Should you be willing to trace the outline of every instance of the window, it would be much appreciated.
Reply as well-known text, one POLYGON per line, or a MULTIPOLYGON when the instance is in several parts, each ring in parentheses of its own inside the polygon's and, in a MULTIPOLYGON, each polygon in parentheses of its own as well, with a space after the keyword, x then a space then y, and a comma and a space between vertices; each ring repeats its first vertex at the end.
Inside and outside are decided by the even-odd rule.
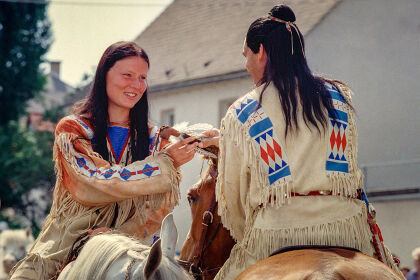
POLYGON ((168 110, 163 110, 161 113, 161 124, 163 125, 174 126, 175 122, 175 116, 174 109, 166 109, 168 110))
POLYGON ((219 124, 222 119, 223 119, 226 114, 227 111, 232 104, 237 98, 229 98, 231 99, 227 99, 219 101, 219 124))

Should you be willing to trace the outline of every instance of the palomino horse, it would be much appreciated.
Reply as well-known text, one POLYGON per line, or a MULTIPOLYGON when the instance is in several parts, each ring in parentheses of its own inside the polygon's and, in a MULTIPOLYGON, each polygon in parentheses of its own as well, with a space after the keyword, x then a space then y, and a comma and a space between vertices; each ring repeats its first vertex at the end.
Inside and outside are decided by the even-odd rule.
MULTIPOLYGON (((301 248, 274 255, 251 266, 241 273, 236 279, 245 280, 277 279, 288 280, 315 280, 319 279, 326 280, 348 279, 391 280, 396 280, 400 279, 388 266, 373 258, 359 252, 343 248, 312 248, 305 246, 308 248, 301 248)), ((182 249, 178 262, 192 274, 195 279, 213 279, 222 265, 227 259, 234 244, 229 232, 221 224, 221 219, 217 212, 217 204, 215 200, 215 189, 217 174, 217 162, 213 159, 204 177, 198 184, 191 188, 187 196, 190 203, 192 215, 192 222, 190 230, 182 249)))
POLYGON ((97 235, 91 238, 84 246, 76 260, 67 265, 59 275, 58 280, 73 279, 95 279, 99 280, 106 279, 120 280, 137 279, 162 279, 187 280, 192 278, 174 260, 176 242, 178 237, 177 229, 174 223, 172 214, 168 214, 163 220, 161 230, 161 238, 151 248, 142 244, 138 241, 123 235, 111 233, 105 233, 97 235))

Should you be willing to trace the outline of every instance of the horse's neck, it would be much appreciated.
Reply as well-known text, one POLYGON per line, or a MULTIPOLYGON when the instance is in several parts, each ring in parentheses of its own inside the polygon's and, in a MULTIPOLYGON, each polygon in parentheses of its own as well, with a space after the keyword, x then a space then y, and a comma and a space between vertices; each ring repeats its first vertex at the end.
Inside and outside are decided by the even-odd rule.
POLYGON ((209 163, 207 170, 205 172, 205 176, 202 178, 207 178, 209 177, 215 180, 217 179, 218 172, 217 161, 216 159, 216 161, 212 159, 211 158, 211 162, 210 160, 209 163))
MULTIPOLYGON (((120 257, 111 264, 106 274, 106 280, 121 279, 126 279, 127 270, 132 260, 132 258, 128 257, 125 253, 124 255, 120 257)), ((131 276, 130 280, 131 279, 142 279, 136 276, 135 278, 134 275, 130 274, 131 276)), ((139 264, 137 262, 141 262, 141 260, 137 260, 136 265, 137 264, 139 264)))

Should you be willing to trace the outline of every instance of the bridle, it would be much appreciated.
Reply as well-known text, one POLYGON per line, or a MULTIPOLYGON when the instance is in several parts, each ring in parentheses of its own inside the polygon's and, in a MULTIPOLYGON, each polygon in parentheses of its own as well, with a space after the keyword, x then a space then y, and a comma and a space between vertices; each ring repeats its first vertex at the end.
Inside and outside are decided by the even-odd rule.
MULTIPOLYGON (((212 235, 208 240, 206 244, 205 243, 206 238, 209 226, 213 223, 214 215, 217 208, 217 202, 214 194, 210 206, 207 210, 203 212, 201 232, 198 245, 194 251, 194 256, 192 261, 187 261, 179 259, 177 260, 180 265, 185 269, 196 279, 201 279, 206 276, 212 274, 217 273, 221 267, 209 268, 203 268, 201 260, 204 255, 206 251, 214 240, 219 229, 221 225, 221 220, 217 225, 215 230, 212 235)), ((217 171, 216 166, 212 165, 209 173, 212 179, 215 180, 217 179, 217 171)))

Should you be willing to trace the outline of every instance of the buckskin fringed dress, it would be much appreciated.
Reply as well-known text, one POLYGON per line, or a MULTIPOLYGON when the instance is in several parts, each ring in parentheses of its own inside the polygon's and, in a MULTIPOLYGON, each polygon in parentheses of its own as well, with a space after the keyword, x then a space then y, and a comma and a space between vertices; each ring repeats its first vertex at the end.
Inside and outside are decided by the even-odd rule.
MULTIPOLYGON (((297 112, 299 130, 290 130, 285 138, 285 123, 277 90, 271 83, 264 92, 261 106, 258 102, 263 85, 255 89, 239 99, 231 106, 221 124, 220 137, 219 173, 216 189, 216 196, 218 203, 218 212, 222 218, 222 223, 229 231, 237 243, 233 248, 229 257, 215 279, 233 279, 247 267, 265 258, 280 248, 297 245, 335 245, 355 248, 368 255, 375 256, 371 230, 368 221, 367 207, 364 201, 356 199, 358 190, 363 187, 363 176, 357 165, 357 134, 354 117, 354 113, 344 101, 351 105, 351 93, 348 87, 337 83, 343 95, 339 94, 336 88, 329 84, 325 85, 331 97, 336 115, 335 121, 329 115, 329 128, 322 134, 314 127, 308 128, 304 123, 301 106, 297 112)), ((396 271, 398 271, 388 250, 385 249, 386 263, 396 271)))
POLYGON ((131 140, 128 128, 113 126, 108 127, 107 145, 110 152, 111 163, 93 151, 92 144, 94 133, 88 121, 73 115, 62 119, 58 124, 55 132, 54 157, 57 179, 53 197, 53 202, 50 213, 41 232, 25 258, 18 263, 12 271, 12 279, 49 279, 54 276, 68 254, 74 241, 93 227, 111 227, 144 241, 149 240, 154 233, 160 229, 160 224, 164 217, 178 203, 180 175, 173 165, 172 159, 161 148, 165 144, 160 140, 158 127, 149 126, 150 144, 149 142, 150 155, 144 160, 132 162, 129 149, 131 140))

